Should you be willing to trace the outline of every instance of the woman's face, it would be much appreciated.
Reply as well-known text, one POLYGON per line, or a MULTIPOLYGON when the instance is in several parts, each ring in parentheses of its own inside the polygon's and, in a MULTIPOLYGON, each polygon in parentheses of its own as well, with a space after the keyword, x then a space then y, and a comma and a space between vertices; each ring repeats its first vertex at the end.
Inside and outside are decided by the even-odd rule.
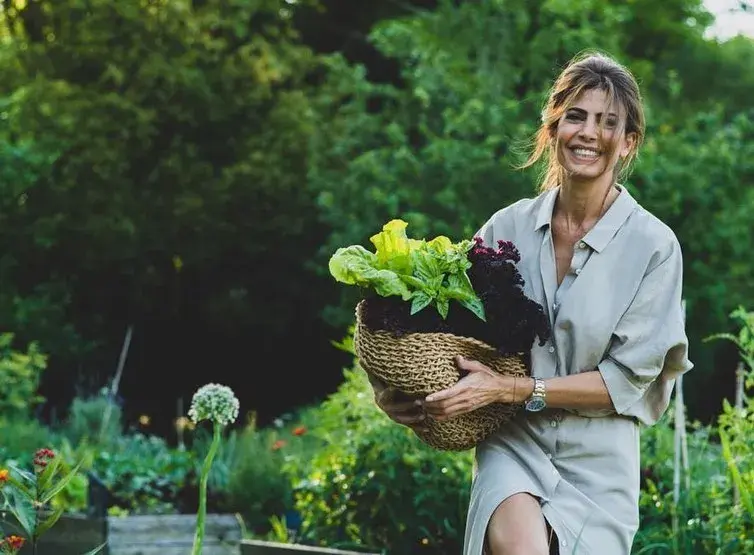
POLYGON ((618 131, 623 115, 622 111, 609 110, 606 91, 597 89, 584 91, 565 112, 558 123, 556 134, 558 160, 572 180, 591 181, 603 175, 611 175, 619 158, 629 155, 635 138, 634 134, 627 135, 618 131))

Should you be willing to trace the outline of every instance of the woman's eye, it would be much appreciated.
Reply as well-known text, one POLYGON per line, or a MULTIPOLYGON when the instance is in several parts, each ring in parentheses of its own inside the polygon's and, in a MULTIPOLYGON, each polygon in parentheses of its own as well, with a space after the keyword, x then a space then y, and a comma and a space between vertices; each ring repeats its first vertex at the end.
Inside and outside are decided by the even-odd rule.
POLYGON ((579 121, 583 118, 578 114, 574 113, 570 113, 566 115, 566 119, 569 121, 579 121))

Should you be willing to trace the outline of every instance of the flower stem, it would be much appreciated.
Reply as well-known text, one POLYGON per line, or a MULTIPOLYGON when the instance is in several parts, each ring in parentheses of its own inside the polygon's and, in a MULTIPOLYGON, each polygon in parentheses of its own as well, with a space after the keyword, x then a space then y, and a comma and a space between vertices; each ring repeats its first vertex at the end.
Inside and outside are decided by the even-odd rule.
POLYGON ((207 486, 208 478, 212 463, 220 445, 222 434, 222 425, 217 422, 213 422, 213 438, 210 447, 203 464, 199 488, 199 503, 197 515, 197 521, 192 553, 192 555, 201 555, 205 529, 206 508, 207 496, 207 486))

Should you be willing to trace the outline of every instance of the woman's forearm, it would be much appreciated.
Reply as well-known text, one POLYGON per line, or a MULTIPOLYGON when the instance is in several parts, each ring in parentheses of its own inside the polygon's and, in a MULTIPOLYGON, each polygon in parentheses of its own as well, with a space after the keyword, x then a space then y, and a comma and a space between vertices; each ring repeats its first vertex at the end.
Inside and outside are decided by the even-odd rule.
MULTIPOLYGON (((614 410, 614 406, 600 371, 594 370, 567 376, 544 379, 546 390, 546 403, 549 408, 592 410, 614 410)), ((534 388, 534 379, 516 379, 514 398, 517 402, 521 403, 526 401, 532 393, 534 388)))

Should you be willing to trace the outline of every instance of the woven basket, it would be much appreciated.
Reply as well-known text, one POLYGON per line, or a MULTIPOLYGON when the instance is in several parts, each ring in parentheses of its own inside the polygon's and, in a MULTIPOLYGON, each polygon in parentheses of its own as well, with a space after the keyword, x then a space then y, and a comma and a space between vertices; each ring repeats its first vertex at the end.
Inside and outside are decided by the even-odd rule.
MULTIPOLYGON (((361 301, 356 307, 356 328, 354 338, 355 351, 362 368, 386 384, 410 396, 421 398, 451 386, 462 377, 453 359, 458 355, 481 362, 495 371, 505 375, 524 377, 530 375, 523 355, 502 356, 491 346, 479 340, 447 333, 411 333, 398 337, 386 331, 369 329, 362 323, 361 312, 365 301, 361 301)), ((446 421, 437 421, 428 415, 425 422, 427 430, 416 435, 423 441, 436 449, 448 451, 462 451, 470 449, 493 433, 521 408, 520 404, 493 403, 446 421)))

